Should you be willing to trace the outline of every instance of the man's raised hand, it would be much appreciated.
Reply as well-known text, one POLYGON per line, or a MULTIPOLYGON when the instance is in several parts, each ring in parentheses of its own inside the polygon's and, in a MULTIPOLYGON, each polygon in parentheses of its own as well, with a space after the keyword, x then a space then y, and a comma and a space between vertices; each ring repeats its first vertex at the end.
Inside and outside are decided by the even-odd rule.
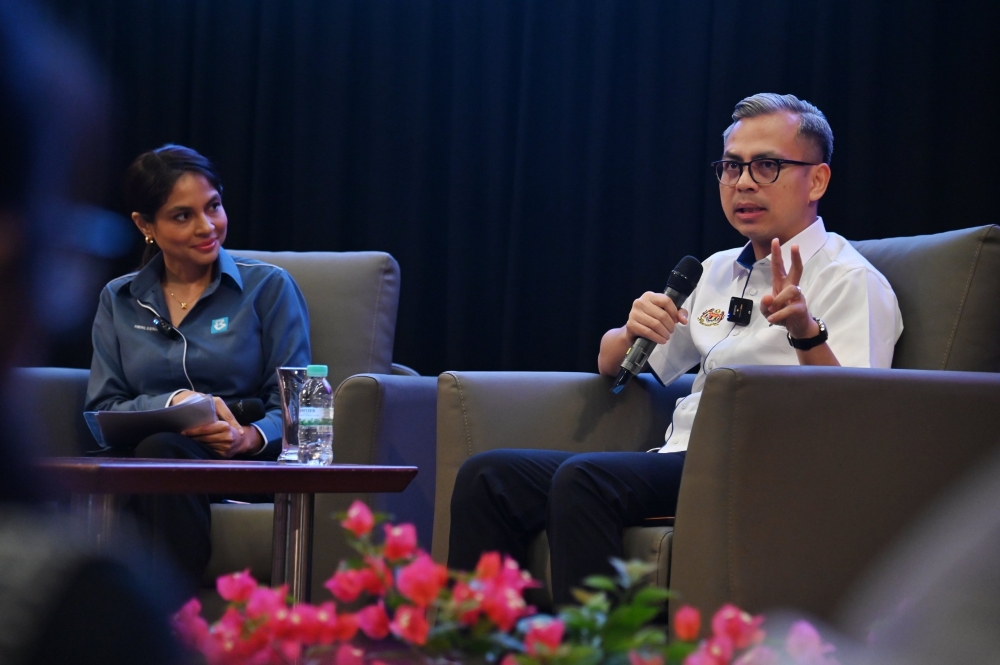
POLYGON ((764 295, 761 301, 761 310, 769 323, 784 326, 792 337, 797 339, 813 337, 819 333, 819 326, 810 316, 806 300, 799 286, 803 269, 803 265, 798 245, 791 245, 791 270, 786 274, 778 238, 772 239, 771 250, 772 293, 764 295))

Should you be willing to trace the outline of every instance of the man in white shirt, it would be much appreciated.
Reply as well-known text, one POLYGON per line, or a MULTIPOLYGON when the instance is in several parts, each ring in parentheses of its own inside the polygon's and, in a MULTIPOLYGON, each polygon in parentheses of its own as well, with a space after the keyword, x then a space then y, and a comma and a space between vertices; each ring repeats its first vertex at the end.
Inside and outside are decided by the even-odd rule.
POLYGON ((704 275, 682 310, 662 293, 646 292, 634 302, 625 326, 608 331, 602 338, 598 363, 601 374, 615 377, 626 352, 639 336, 657 343, 648 363, 665 385, 700 363, 691 395, 679 401, 659 456, 642 453, 599 453, 576 455, 558 451, 497 450, 469 458, 460 471, 453 496, 449 565, 471 569, 482 551, 502 550, 525 562, 527 544, 542 528, 547 531, 551 551, 553 598, 556 605, 572 602, 570 590, 589 574, 610 572, 609 557, 622 555, 622 530, 651 516, 674 514, 684 456, 707 373, 718 366, 742 364, 889 367, 902 324, 896 299, 887 281, 841 237, 827 232, 816 210, 829 182, 833 135, 825 116, 814 106, 791 95, 764 93, 743 99, 735 108, 732 125, 725 131, 723 159, 714 162, 723 209, 730 223, 749 240, 746 246, 712 255, 703 263, 704 275))

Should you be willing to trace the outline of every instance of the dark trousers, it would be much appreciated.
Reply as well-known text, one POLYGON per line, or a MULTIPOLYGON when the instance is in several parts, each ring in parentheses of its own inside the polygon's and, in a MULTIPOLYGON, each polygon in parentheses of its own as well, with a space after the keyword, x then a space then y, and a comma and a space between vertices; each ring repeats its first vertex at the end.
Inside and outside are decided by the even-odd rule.
MULTIPOLYGON (((136 516, 140 532, 149 550, 145 556, 146 574, 157 583, 178 583, 176 573, 180 573, 182 589, 178 589, 181 603, 197 593, 202 575, 211 555, 210 529, 211 525, 210 497, 206 494, 161 494, 157 495, 135 495, 130 499, 128 507, 136 516)), ((191 438, 173 433, 159 433, 146 438, 135 449, 133 457, 163 459, 224 459, 219 455, 191 438)))
POLYGON ((529 542, 543 529, 547 532, 551 554, 553 601, 557 606, 573 602, 570 591, 588 575, 613 573, 609 558, 623 556, 622 535, 624 528, 641 524, 646 517, 674 516, 685 453, 603 453, 573 454, 559 451, 506 449, 477 454, 466 461, 459 471, 451 503, 451 523, 448 566, 466 570, 473 569, 483 551, 498 551, 509 554, 525 567, 529 542))

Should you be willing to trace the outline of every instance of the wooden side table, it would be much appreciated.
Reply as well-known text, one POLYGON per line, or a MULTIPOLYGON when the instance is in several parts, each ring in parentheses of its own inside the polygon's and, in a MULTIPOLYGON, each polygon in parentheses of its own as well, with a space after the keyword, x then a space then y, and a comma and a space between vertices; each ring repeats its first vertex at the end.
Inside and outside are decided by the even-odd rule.
POLYGON ((272 550, 272 586, 288 583, 290 594, 298 601, 308 601, 310 592, 314 494, 322 493, 402 492, 418 473, 417 467, 361 465, 310 466, 286 463, 226 460, 167 460, 120 458, 51 458, 38 461, 37 466, 46 481, 71 493, 74 508, 86 515, 88 531, 99 546, 106 546, 114 528, 120 496, 137 494, 258 493, 275 493, 272 550))

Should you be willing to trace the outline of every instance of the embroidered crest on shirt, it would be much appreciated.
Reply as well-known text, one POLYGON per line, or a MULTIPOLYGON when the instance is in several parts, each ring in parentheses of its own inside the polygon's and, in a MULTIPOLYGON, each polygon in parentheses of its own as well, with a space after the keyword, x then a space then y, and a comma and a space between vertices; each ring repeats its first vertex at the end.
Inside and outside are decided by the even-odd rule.
POLYGON ((228 330, 228 317, 223 317, 225 318, 216 319, 211 322, 211 333, 214 334, 225 332, 228 330))
POLYGON ((698 318, 699 323, 709 327, 716 326, 723 320, 725 315, 722 309, 712 308, 704 311, 698 318))

